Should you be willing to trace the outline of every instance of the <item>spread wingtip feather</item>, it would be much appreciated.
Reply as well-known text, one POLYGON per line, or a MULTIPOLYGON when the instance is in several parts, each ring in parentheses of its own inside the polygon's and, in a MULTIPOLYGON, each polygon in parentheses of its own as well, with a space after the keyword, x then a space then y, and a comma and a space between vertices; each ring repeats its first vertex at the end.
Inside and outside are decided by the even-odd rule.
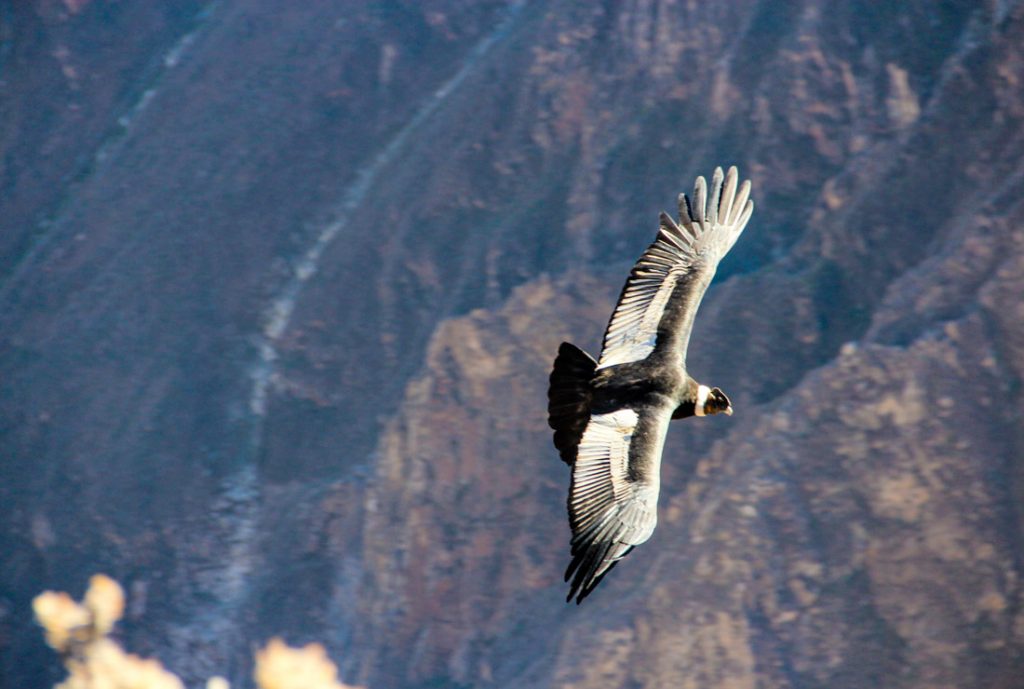
POLYGON ((706 212, 707 190, 706 180, 703 176, 699 176, 696 181, 694 191, 694 203, 696 214, 693 219, 699 223, 704 223, 706 219, 706 212))
POLYGON ((752 212, 752 205, 749 200, 751 185, 749 179, 739 183, 738 167, 732 165, 726 171, 721 167, 715 168, 710 187, 703 175, 696 178, 692 198, 684 193, 678 196, 679 217, 674 226, 662 219, 661 228, 670 234, 676 229, 675 235, 685 239, 687 243, 702 240, 705 234, 713 235, 710 241, 720 244, 716 252, 719 257, 727 252, 743 230, 752 212), (724 233, 715 232, 716 228, 726 229, 724 233))

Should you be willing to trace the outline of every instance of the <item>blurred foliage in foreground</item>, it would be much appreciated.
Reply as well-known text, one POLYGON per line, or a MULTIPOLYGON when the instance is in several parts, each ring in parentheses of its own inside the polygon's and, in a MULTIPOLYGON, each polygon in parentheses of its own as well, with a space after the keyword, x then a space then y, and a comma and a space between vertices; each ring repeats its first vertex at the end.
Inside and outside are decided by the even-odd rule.
MULTIPOLYGON (((89 589, 80 603, 73 600, 67 593, 47 591, 34 598, 33 607, 38 622, 44 627, 47 643, 61 655, 70 676, 55 689, 184 689, 183 682, 154 659, 144 659, 126 652, 107 636, 124 612, 124 594, 120 585, 109 577, 98 573, 90 579, 89 589)), ((310 644, 302 648, 292 648, 276 637, 256 654, 254 677, 259 689, 359 689, 339 682, 336 669, 321 644, 310 644)), ((208 679, 206 689, 230 689, 230 685, 223 677, 208 679)))

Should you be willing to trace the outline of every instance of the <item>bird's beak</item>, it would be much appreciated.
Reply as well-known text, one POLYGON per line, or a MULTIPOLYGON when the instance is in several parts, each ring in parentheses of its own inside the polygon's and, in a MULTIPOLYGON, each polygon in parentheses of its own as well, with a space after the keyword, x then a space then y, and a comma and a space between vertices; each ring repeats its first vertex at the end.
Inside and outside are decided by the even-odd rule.
POLYGON ((725 414, 731 416, 733 413, 733 409, 730 404, 730 406, 727 406, 725 410, 724 411, 725 414))

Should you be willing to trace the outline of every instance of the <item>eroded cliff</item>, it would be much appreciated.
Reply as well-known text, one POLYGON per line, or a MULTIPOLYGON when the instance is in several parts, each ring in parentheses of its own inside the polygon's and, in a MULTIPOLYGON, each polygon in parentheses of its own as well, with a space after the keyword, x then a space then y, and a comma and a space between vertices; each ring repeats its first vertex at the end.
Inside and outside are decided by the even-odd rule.
POLYGON ((244 683, 250 646, 279 633, 293 643, 324 640, 347 681, 373 686, 1012 686, 1024 672, 1020 584, 1024 486, 1021 445, 1024 146, 1024 5, 826 2, 438 3, 348 8, 329 3, 221 2, 162 20, 95 2, 18 4, 4 33, 4 232, 0 318, 4 470, 0 617, 4 674, 23 687, 54 675, 28 614, 28 601, 43 588, 78 590, 85 574, 103 568, 128 586, 125 644, 193 679, 225 672, 244 683), (594 351, 623 277, 681 187, 729 162, 753 178, 758 209, 702 306, 689 358, 696 374, 730 392, 737 416, 678 424, 668 437, 659 529, 579 609, 562 604, 568 533, 563 506, 568 473, 551 446, 544 415, 547 368, 561 338, 594 351), (88 34, 124 24, 118 62, 99 58, 88 34), (34 159, 24 131, 57 153, 34 159), (41 103, 63 115, 31 117, 41 103))

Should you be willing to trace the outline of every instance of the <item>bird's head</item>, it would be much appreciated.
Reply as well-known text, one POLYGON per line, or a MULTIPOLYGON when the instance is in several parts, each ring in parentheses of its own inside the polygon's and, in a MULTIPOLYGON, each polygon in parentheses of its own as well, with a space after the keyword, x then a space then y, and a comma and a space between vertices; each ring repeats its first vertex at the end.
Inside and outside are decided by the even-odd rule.
POLYGON ((697 415, 701 416, 712 415, 722 413, 728 415, 732 415, 733 411, 730 401, 726 394, 718 387, 710 388, 701 384, 698 390, 698 397, 696 407, 697 415))

